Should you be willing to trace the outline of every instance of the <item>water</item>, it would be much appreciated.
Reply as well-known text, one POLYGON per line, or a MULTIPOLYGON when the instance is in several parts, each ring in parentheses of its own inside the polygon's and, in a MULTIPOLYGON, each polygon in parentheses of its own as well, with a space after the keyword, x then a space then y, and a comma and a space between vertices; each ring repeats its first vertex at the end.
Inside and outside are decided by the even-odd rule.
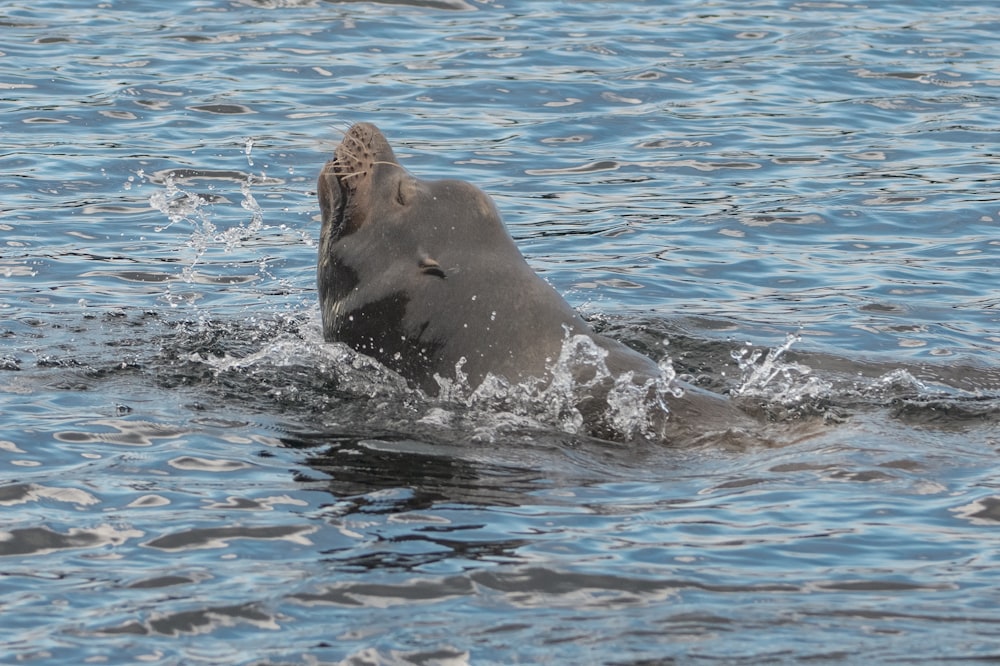
POLYGON ((1000 657, 1000 481, 995 470, 1000 445, 998 92, 1000 15, 988 3, 590 2, 448 0, 391 4, 278 1, 149 3, 0 3, 0 410, 0 610, 3 662, 34 663, 798 663, 989 661, 1000 657), (618 444, 572 434, 572 425, 525 410, 429 401, 362 357, 321 343, 314 285, 317 218, 313 179, 347 125, 362 120, 378 123, 414 174, 467 179, 491 193, 531 264, 600 327, 705 387, 734 394, 770 422, 779 444, 712 437, 681 446, 618 444))

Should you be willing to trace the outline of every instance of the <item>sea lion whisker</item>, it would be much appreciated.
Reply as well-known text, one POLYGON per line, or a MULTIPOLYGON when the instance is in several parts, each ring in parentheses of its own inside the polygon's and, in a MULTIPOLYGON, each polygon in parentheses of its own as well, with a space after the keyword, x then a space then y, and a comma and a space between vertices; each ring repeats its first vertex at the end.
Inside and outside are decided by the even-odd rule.
POLYGON ((340 135, 341 139, 345 138, 350 128, 350 124, 347 124, 346 127, 341 127, 334 124, 327 124, 328 129, 340 135))
POLYGON ((367 175, 367 170, 360 170, 347 173, 339 172, 335 175, 339 178, 342 179, 357 177, 367 175))
POLYGON ((363 151, 370 147, 358 137, 355 134, 349 133, 344 137, 344 142, 342 143, 342 147, 349 141, 355 146, 359 148, 363 151))
MULTIPOLYGON (((342 122, 340 123, 346 125, 346 129, 342 127, 339 127, 333 124, 328 124, 327 128, 339 136, 339 142, 336 137, 332 139, 324 137, 319 140, 321 148, 334 143, 332 150, 335 151, 337 147, 343 140, 349 130, 350 125, 342 122)), ((323 152, 326 152, 325 147, 323 152)))
POLYGON ((377 165, 387 165, 402 168, 398 163, 387 161, 375 161, 361 168, 356 168, 352 171, 347 171, 348 166, 337 160, 334 165, 336 176, 343 179, 367 175, 369 169, 377 165))
POLYGON ((351 160, 356 162, 360 162, 362 160, 348 147, 343 143, 336 149, 336 155, 339 160, 341 155, 345 156, 351 160))
POLYGON ((345 121, 335 121, 336 124, 331 124, 330 128, 338 132, 343 136, 346 136, 350 129, 352 125, 352 123, 345 121))
MULTIPOLYGON (((362 152, 361 156, 351 150, 351 148, 342 143, 338 148, 336 152, 336 162, 342 165, 355 167, 366 164, 369 160, 364 157, 364 151, 368 148, 363 144, 358 144, 362 152)), ((370 162, 371 166, 378 163, 385 163, 387 162, 370 162)))

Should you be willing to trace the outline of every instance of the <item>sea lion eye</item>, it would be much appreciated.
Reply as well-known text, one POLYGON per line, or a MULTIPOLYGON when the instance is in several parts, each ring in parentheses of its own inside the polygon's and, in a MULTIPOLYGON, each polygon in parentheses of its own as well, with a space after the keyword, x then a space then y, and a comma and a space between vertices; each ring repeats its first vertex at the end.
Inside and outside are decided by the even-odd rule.
POLYGON ((424 274, 431 275, 444 279, 446 275, 438 262, 431 258, 422 258, 418 265, 421 270, 424 274))

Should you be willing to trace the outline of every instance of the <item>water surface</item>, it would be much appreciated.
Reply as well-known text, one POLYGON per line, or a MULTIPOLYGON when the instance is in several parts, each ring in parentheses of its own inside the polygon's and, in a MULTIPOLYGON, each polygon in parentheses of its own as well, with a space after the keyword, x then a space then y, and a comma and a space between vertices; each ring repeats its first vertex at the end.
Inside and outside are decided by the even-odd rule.
POLYGON ((139 0, 93 5, 0 2, 0 408, 0 618, 5 629, 0 661, 24 663, 497 663, 865 663, 995 659, 1000 655, 999 570, 1000 328, 999 14, 988 3, 596 2, 443 0, 394 3, 275 1, 153 3, 139 0), (738 394, 771 421, 781 445, 717 437, 689 446, 619 444, 587 438, 541 416, 428 401, 365 360, 321 342, 314 279, 318 217, 313 180, 343 131, 356 120, 378 123, 407 167, 422 177, 461 177, 490 192, 531 265, 600 327, 708 388, 738 394))

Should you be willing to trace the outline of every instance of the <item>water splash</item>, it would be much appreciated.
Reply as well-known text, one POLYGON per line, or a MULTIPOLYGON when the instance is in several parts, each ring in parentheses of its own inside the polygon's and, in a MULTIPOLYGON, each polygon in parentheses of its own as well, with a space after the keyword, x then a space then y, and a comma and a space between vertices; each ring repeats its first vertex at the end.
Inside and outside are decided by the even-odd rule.
POLYGON ((750 343, 740 349, 732 351, 731 355, 741 370, 742 376, 741 384, 731 393, 735 397, 754 397, 785 405, 794 405, 810 399, 828 395, 832 387, 830 383, 812 374, 812 370, 808 366, 785 359, 784 356, 794 344, 801 341, 801 336, 796 334, 788 334, 783 344, 768 351, 765 357, 763 349, 753 349, 750 343))
MULTIPOLYGON (((151 194, 148 200, 150 207, 158 211, 167 217, 169 223, 154 227, 155 232, 160 233, 179 223, 190 222, 194 229, 186 245, 194 250, 193 258, 182 268, 182 277, 188 284, 196 282, 196 267, 210 244, 217 231, 205 209, 206 199, 199 195, 182 189, 176 182, 172 174, 164 178, 164 189, 151 194)), ((168 299, 173 307, 177 305, 176 300, 168 299)))
POLYGON ((252 159, 251 154, 254 144, 254 139, 251 137, 247 137, 245 140, 244 149, 244 153, 246 157, 248 165, 253 168, 254 164, 252 159))
POLYGON ((339 343, 326 343, 322 337, 317 311, 280 314, 272 318, 251 318, 240 322, 219 322, 204 314, 183 324, 178 336, 185 337, 180 346, 186 350, 181 356, 182 360, 207 366, 215 379, 244 377, 249 390, 264 392, 283 401, 322 405, 330 399, 331 387, 343 395, 372 398, 380 396, 403 397, 413 392, 402 377, 373 359, 339 343))
POLYGON ((923 394, 930 393, 930 388, 923 382, 915 377, 907 370, 902 368, 898 368, 887 373, 876 379, 871 386, 871 392, 878 394, 890 394, 894 392, 915 392, 923 394))
POLYGON ((607 366, 608 351, 599 345, 588 335, 570 335, 567 330, 559 355, 545 378, 532 377, 516 382, 488 373, 478 386, 472 387, 463 369, 465 358, 456 363, 454 380, 436 375, 440 402, 494 415, 498 430, 513 424, 540 427, 554 427, 571 434, 585 433, 596 419, 609 427, 617 438, 654 437, 657 423, 666 419, 669 413, 668 396, 680 397, 684 392, 676 382, 676 373, 668 357, 660 362, 657 376, 640 381, 629 371, 616 376, 607 366), (594 407, 581 410, 581 403, 594 396, 600 397, 601 403, 594 414, 594 407))
MULTIPOLYGON (((158 234, 179 223, 188 222, 193 229, 185 245, 193 251, 192 257, 182 269, 182 278, 188 285, 199 282, 197 268, 203 261, 205 255, 213 248, 221 248, 225 254, 244 249, 248 243, 270 227, 264 223, 264 212, 251 191, 256 179, 250 174, 239 186, 242 195, 241 208, 250 213, 250 220, 220 230, 213 221, 208 207, 215 197, 185 190, 178 183, 173 174, 168 174, 163 181, 164 189, 154 192, 148 199, 150 207, 162 213, 168 220, 167 224, 154 227, 158 234)), ((261 257, 259 275, 274 278, 268 267, 266 258, 261 257)))
MULTIPOLYGON (((177 223, 187 221, 192 222, 201 227, 207 227, 210 232, 215 230, 203 209, 207 201, 200 196, 181 189, 177 184, 172 174, 164 179, 164 189, 151 194, 148 200, 150 207, 164 214, 170 221, 165 225, 157 226, 153 229, 158 233, 164 231, 177 223)), ((139 172, 140 178, 144 174, 139 172)))
POLYGON ((636 383, 631 372, 625 373, 617 378, 606 399, 608 407, 607 412, 608 420, 614 429, 628 439, 638 436, 650 436, 654 433, 656 413, 669 414, 667 396, 678 398, 683 397, 684 391, 676 382, 677 374, 669 358, 665 357, 657 364, 661 374, 640 384, 636 383))

